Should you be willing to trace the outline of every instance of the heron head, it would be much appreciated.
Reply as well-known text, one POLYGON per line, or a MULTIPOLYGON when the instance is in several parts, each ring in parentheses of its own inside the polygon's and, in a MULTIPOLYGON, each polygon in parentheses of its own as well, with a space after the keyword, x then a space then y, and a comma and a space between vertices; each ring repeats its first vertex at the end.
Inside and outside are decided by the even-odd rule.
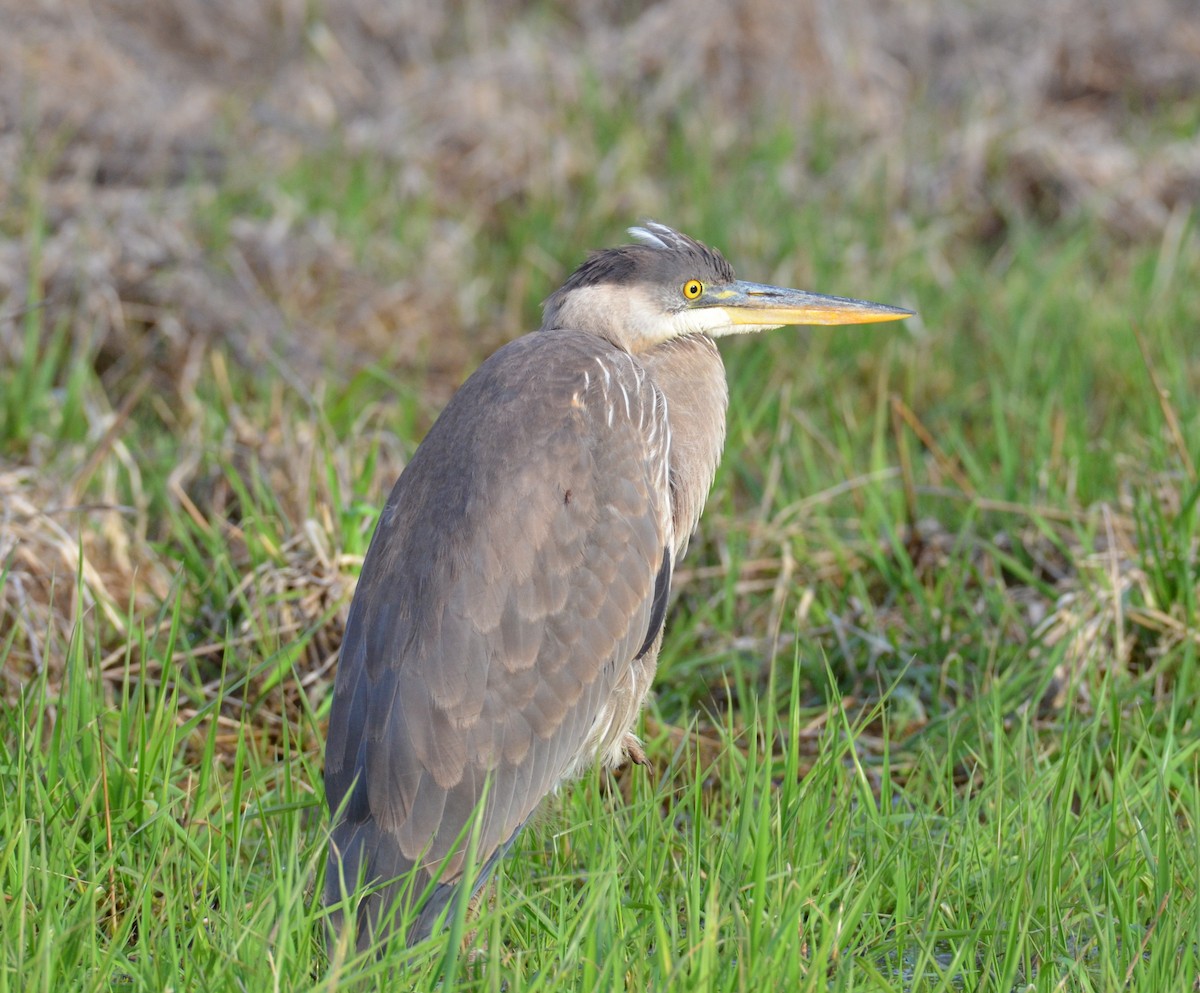
POLYGON ((683 335, 702 333, 714 337, 759 331, 790 325, 832 325, 883 322, 914 316, 911 311, 886 305, 739 280, 721 253, 661 223, 650 221, 628 230, 638 243, 594 252, 545 303, 542 329, 571 328, 599 334, 634 353, 683 335))

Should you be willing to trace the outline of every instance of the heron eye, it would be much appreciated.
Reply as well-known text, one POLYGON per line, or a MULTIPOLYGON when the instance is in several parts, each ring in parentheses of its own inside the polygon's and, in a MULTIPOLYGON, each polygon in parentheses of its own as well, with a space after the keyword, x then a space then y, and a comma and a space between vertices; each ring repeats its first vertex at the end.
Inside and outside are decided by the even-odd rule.
POLYGON ((683 284, 682 293, 687 300, 695 300, 699 298, 703 291, 703 284, 698 280, 694 279, 690 279, 683 284))

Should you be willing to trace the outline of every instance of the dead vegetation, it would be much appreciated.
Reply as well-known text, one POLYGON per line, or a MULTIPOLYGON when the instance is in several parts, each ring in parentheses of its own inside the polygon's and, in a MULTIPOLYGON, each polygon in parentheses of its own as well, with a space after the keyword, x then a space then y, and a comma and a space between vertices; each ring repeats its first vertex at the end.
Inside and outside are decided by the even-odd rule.
MULTIPOLYGON (((188 440, 203 412, 196 385, 218 349, 248 367, 269 364, 304 391, 382 355, 401 362, 420 356, 448 382, 493 341, 469 337, 493 312, 469 291, 481 263, 475 247, 505 207, 532 196, 568 199, 582 175, 622 177, 623 145, 605 145, 586 118, 634 106, 646 137, 672 124, 727 149, 763 122, 784 120, 802 129, 819 113, 834 119, 860 149, 839 180, 851 187, 883 172, 895 203, 950 218, 966 235, 988 237, 1016 213, 1052 219, 1088 210, 1124 239, 1171 239, 1200 196, 1200 145, 1193 108, 1200 89, 1200 26, 1190 0, 1067 0, 1054 8, 926 3, 747 1, 733 18, 717 0, 552 5, 468 2, 451 7, 379 0, 236 2, 98 0, 0 3, 0 366, 18 370, 27 357, 29 313, 95 366, 105 395, 88 397, 88 444, 65 452, 34 438, 0 458, 0 643, 10 643, 3 694, 11 698, 37 669, 56 666, 82 612, 102 618, 104 648, 119 655, 131 616, 147 616, 171 594, 173 566, 156 547, 147 505, 121 506, 115 478, 136 479, 139 456, 121 432, 132 402, 152 403, 184 442, 170 489, 179 513, 236 541, 236 521, 188 440), (220 185, 331 148, 376 156, 435 217, 418 248, 401 255, 386 242, 357 248, 268 189, 273 216, 234 214, 222 238, 211 234, 220 185), (1144 115, 1179 105, 1179 128, 1148 143, 1144 115), (681 106, 698 112, 678 123, 681 106)), ((209 605, 214 638, 234 614, 236 638, 260 624, 282 633, 315 629, 302 669, 324 679, 338 643, 356 560, 336 547, 337 527, 287 507, 288 540, 262 562, 240 557, 246 576, 230 603, 209 605)), ((1125 663, 1136 629, 1174 630, 1147 594, 1128 610, 1131 591, 1144 587, 1129 532, 1113 520, 1107 553, 1050 579, 1056 597, 1015 590, 1024 617, 1048 645, 1069 638, 1073 661, 1099 649, 1125 663)), ((791 532, 766 526, 733 589, 743 594, 838 580, 844 563, 788 560, 791 532)), ((656 178, 614 190, 605 212, 637 217, 663 198, 656 178)), ((308 457, 282 434, 271 460, 284 473, 308 457)), ((937 557, 937 526, 924 529, 920 554, 937 557)), ((506 308, 499 337, 519 332, 519 312, 506 308)), ((765 630, 788 629, 777 595, 765 630)), ((386 479, 404 456, 392 446, 379 472, 386 479)), ((808 180, 801 163, 778 180, 800 186, 808 180)), ((832 640, 859 629, 850 617, 832 640)), ((230 460, 246 440, 230 438, 230 460)))

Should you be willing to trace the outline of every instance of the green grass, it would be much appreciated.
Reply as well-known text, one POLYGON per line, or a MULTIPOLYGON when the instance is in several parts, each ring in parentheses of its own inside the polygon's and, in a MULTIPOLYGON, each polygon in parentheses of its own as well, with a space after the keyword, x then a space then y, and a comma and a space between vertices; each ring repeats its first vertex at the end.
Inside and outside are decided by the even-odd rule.
MULTIPOLYGON (((452 962, 435 940, 415 955, 414 988, 433 988, 445 969, 457 968, 456 989, 717 989, 1022 989, 1168 989, 1200 967, 1195 943, 1198 749, 1135 707, 1123 713, 1112 679, 1101 682, 1095 716, 1064 712, 1048 723, 1012 713, 1012 690, 1000 680, 914 738, 890 740, 864 754, 855 743, 875 721, 852 721, 836 703, 815 710, 805 704, 808 687, 779 668, 784 709, 726 714, 721 756, 709 767, 691 749, 650 741, 664 763, 652 777, 633 772, 629 802, 589 776, 539 821, 498 873, 497 899, 475 922, 488 950, 475 962, 452 962), (817 719, 823 729, 815 739, 804 732, 817 719)), ((322 913, 311 887, 322 857, 318 759, 288 731, 267 751, 240 729, 230 749, 210 710, 189 718, 178 694, 124 680, 119 700, 109 700, 89 669, 87 649, 74 644, 57 721, 49 728, 44 690, 36 685, 5 728, 4 884, 5 988, 265 989, 333 985, 319 940, 322 913)), ((343 962, 346 971, 381 972, 383 965, 343 962)), ((886 697, 870 718, 887 714, 886 697)))
MULTIPOLYGON (((793 331, 723 345, 733 395, 726 458, 681 576, 647 728, 655 770, 585 776, 526 829, 474 921, 476 955, 437 938, 415 952, 401 988, 456 990, 1172 990, 1200 977, 1200 753, 1196 733, 1200 371, 1196 347, 1200 260, 1194 231, 1168 266, 1158 245, 1114 243, 1087 217, 1049 228, 1010 222, 998 244, 976 244, 930 219, 899 219, 880 188, 841 188, 838 147, 810 148, 812 191, 802 200, 781 195, 770 181, 797 153, 797 142, 774 131, 737 153, 698 153, 686 133, 650 148, 616 117, 596 126, 613 188, 645 169, 677 175, 675 203, 613 207, 587 179, 560 200, 506 204, 475 245, 483 311, 506 314, 505 334, 537 323, 536 304, 589 246, 619 238, 619 224, 650 212, 723 246, 744 275, 911 305, 922 315, 906 328, 793 331), (717 202, 712 186, 776 191, 759 201, 717 202), (897 397, 937 444, 936 455, 892 407, 897 397)), ((65 314, 37 306, 25 315, 23 364, 0 372, 0 453, 74 477, 77 500, 115 503, 140 516, 163 582, 151 608, 138 598, 94 608, 60 571, 55 581, 76 600, 73 626, 35 630, 48 663, 0 710, 0 990, 118 989, 243 990, 345 988, 349 975, 388 989, 390 962, 326 957, 320 893, 327 819, 321 789, 323 723, 328 711, 328 630, 349 589, 322 583, 354 572, 392 476, 437 412, 422 392, 424 368, 378 365, 302 392, 275 367, 245 368, 219 341, 206 352, 195 382, 194 415, 150 389, 95 464, 88 461, 103 431, 85 412, 111 413, 132 383, 110 375, 87 336, 72 337, 65 314), (181 462, 193 465, 186 490, 194 515, 171 482, 181 462)), ((338 152, 262 181, 310 216, 323 214, 370 267, 417 259, 444 206, 404 202, 388 170, 338 152)), ((270 213, 271 198, 247 179, 215 196, 209 238, 224 245, 231 216, 270 213)), ((0 631, 0 665, 28 673, 28 631, 0 631)), ((36 252, 43 218, 34 197, 23 219, 36 252)), ((112 510, 79 516, 81 547, 112 510)))

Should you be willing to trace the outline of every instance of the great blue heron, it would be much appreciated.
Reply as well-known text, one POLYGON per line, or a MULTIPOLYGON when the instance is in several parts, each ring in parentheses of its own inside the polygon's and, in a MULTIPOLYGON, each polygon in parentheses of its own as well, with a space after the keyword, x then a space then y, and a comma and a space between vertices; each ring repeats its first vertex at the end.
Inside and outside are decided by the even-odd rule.
POLYGON ((350 610, 336 681, 326 750, 325 783, 333 823, 325 900, 335 905, 361 881, 380 883, 359 903, 357 946, 394 932, 406 913, 408 944, 429 935, 464 873, 466 828, 473 823, 482 880, 547 793, 599 761, 611 766, 645 758, 632 729, 655 672, 672 573, 697 523, 719 461, 724 440, 728 385, 714 338, 796 324, 851 324, 897 320, 912 313, 895 307, 740 281, 720 253, 662 224, 649 222, 629 230, 638 243, 593 253, 546 302, 541 328, 498 349, 458 390, 404 469, 380 515, 350 610))

